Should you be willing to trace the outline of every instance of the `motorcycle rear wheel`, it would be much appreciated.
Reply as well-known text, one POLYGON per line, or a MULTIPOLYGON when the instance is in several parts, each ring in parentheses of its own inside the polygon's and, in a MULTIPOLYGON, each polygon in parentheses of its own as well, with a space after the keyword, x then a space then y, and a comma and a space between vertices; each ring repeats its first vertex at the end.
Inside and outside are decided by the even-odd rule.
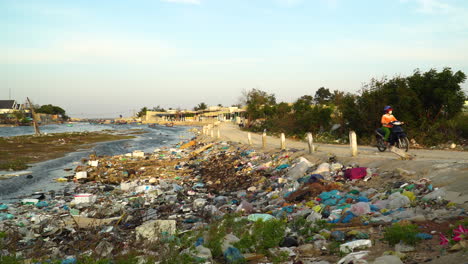
POLYGON ((383 139, 379 137, 377 139, 377 143, 376 145, 378 149, 380 152, 384 152, 386 149, 387 148, 383 139))

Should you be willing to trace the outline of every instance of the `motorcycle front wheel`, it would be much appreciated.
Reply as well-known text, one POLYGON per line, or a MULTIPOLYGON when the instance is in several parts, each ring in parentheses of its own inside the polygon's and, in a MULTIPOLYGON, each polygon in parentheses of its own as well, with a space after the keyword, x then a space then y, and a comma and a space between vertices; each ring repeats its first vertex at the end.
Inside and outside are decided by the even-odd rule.
POLYGON ((405 150, 405 152, 408 152, 410 143, 409 142, 408 138, 406 137, 402 137, 404 138, 399 138, 398 141, 398 148, 399 148, 403 150, 405 150))

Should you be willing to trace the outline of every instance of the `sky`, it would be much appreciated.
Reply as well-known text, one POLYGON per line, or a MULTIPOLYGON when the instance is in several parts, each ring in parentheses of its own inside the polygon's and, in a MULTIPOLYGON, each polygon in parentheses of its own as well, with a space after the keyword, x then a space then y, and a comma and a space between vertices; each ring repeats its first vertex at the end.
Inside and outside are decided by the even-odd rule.
POLYGON ((356 93, 373 78, 408 76, 417 68, 423 71, 448 67, 468 73, 468 1, 464 0, 98 0, 0 0, 0 100, 11 98, 23 103, 28 96, 35 104, 52 104, 62 106, 71 117, 106 117, 129 116, 144 106, 190 109, 202 102, 211 105, 221 104, 227 106, 238 103, 242 91, 256 88, 276 95, 277 101, 292 102, 302 95, 314 95, 319 87, 356 93))

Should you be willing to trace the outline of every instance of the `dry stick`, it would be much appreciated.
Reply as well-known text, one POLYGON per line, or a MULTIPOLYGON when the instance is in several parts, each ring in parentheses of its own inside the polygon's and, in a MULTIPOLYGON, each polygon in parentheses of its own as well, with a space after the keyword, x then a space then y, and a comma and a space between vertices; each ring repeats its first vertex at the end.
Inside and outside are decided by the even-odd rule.
POLYGON ((353 157, 357 156, 358 153, 357 148, 357 140, 356 133, 354 131, 350 131, 349 133, 350 141, 351 150, 351 154, 353 157))

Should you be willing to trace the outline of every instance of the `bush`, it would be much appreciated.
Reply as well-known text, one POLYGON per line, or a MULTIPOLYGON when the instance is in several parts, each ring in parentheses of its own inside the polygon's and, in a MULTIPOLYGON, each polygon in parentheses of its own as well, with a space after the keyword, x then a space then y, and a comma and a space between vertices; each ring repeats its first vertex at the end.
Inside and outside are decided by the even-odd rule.
POLYGON ((399 243, 401 241, 409 245, 415 245, 421 239, 416 236, 419 233, 418 228, 416 225, 405 225, 395 224, 391 226, 386 228, 384 233, 384 237, 383 239, 388 242, 392 246, 399 243))

